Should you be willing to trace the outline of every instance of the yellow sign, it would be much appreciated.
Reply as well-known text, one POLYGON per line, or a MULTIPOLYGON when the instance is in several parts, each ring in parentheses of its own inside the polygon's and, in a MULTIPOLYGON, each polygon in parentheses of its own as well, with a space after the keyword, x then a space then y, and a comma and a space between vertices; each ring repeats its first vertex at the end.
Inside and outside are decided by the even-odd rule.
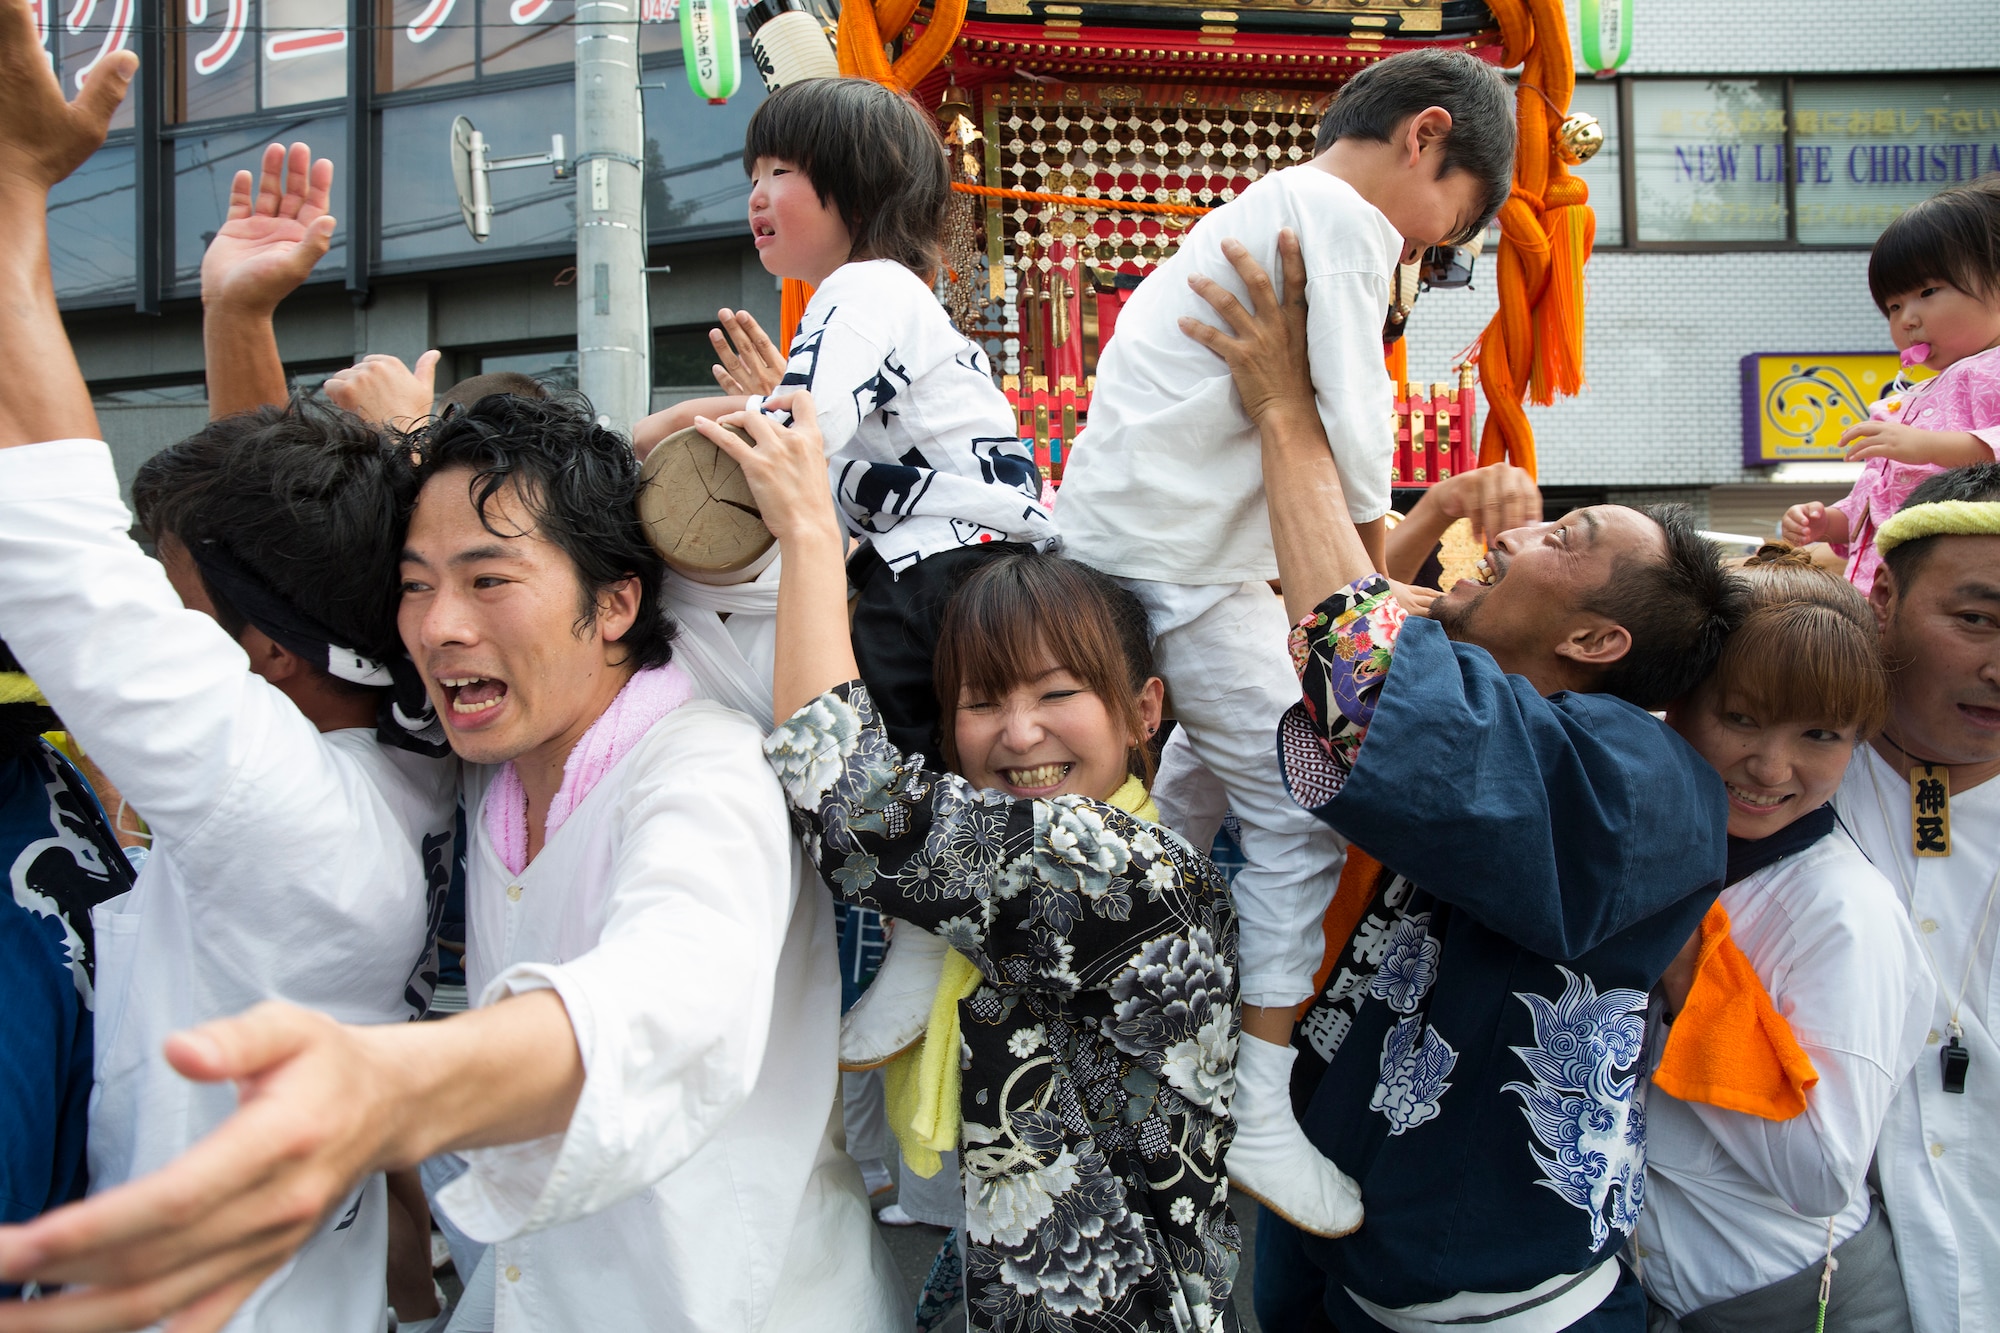
MULTIPOLYGON (((1769 353, 1746 356, 1741 361, 1744 462, 1749 467, 1796 460, 1839 460, 1845 456, 1839 441, 1848 428, 1868 418, 1869 408, 1894 382, 1901 367, 1897 353, 1769 353)), ((1932 372, 1917 368, 1910 377, 1914 380, 1928 378, 1932 372)))

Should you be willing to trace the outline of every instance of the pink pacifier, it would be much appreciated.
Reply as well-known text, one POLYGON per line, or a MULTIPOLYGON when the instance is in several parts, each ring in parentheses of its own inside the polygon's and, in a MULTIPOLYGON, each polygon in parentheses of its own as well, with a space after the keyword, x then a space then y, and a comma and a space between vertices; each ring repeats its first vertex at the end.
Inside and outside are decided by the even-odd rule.
POLYGON ((1924 363, 1931 353, 1931 345, 1926 342, 1919 342, 1911 345, 1902 351, 1900 358, 1901 365, 1906 369, 1924 363))

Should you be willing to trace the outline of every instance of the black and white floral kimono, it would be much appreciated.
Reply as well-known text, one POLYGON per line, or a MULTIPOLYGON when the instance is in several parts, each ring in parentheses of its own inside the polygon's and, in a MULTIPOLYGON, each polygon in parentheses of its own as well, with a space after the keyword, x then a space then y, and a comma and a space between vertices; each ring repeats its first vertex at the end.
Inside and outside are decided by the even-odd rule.
POLYGON ((1175 834, 1102 802, 1075 796, 1019 801, 905 757, 888 743, 865 687, 855 681, 827 691, 778 727, 765 746, 824 878, 846 899, 932 929, 978 968, 985 981, 962 1004, 961 1155, 966 1201, 967 1301, 973 1330, 1219 1331, 1238 1263, 1239 1233, 1228 1211, 1223 1159, 1234 1129, 1229 1113, 1239 1021, 1235 919, 1224 882, 1208 860, 1175 834))

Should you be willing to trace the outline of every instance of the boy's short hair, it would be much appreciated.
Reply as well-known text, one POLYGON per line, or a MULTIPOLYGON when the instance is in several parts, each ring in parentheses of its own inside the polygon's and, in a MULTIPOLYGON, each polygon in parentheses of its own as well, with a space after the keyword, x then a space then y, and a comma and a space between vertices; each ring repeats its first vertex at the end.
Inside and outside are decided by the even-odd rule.
POLYGON ((1933 282, 1944 282, 1983 300, 2000 295, 2000 173, 1992 173, 1964 185, 1948 187, 1904 211, 1882 231, 1871 251, 1867 276, 1872 297, 1885 316, 1889 299, 1933 282))
MULTIPOLYGON (((395 626, 398 564, 404 519, 416 489, 406 451, 357 417, 299 393, 285 407, 265 406, 211 421, 195 434, 149 458, 139 469, 132 489, 138 520, 156 541, 169 535, 191 550, 216 541, 291 605, 340 636, 342 646, 384 661, 402 650, 395 626)), ((210 586, 217 621, 235 637, 250 623, 240 610, 210 586)))
POLYGON ((743 162, 747 174, 761 157, 782 160, 806 173, 823 205, 831 204, 840 215, 852 239, 851 259, 893 259, 928 281, 940 263, 940 238, 951 187, 945 148, 931 117, 908 96, 859 78, 817 78, 789 84, 767 97, 753 114, 746 133, 743 162))
POLYGON ((438 400, 437 409, 440 413, 453 404, 466 409, 481 399, 494 394, 508 394, 534 399, 543 399, 549 397, 549 389, 538 380, 521 372, 500 371, 475 375, 459 381, 443 393, 438 400))
POLYGON ((1483 204, 1478 224, 1452 242, 1463 245, 1486 228, 1508 196, 1517 146, 1512 92, 1498 69, 1461 50, 1425 49, 1403 52, 1366 67, 1347 81, 1326 111, 1317 134, 1316 149, 1322 152, 1340 138, 1389 143, 1400 125, 1430 107, 1439 107, 1451 114, 1452 126, 1446 137, 1440 177, 1457 169, 1467 172, 1482 184, 1483 204))

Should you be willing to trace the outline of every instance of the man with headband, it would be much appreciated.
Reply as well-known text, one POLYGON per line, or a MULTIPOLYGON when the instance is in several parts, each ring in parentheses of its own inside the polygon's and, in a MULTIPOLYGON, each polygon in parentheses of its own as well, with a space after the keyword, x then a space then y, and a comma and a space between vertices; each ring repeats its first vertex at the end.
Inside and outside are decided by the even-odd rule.
POLYGON ((1991 1109, 2000 1095, 2000 995, 1994 964, 2000 937, 2000 758, 2000 464, 1986 463, 1945 472, 1926 480, 1876 535, 1883 562, 1870 594, 1891 682, 1889 722, 1868 746, 1857 749, 1836 802, 1843 823, 1897 891, 1917 930, 1938 988, 1928 1047, 1890 1105, 1876 1151, 1877 1169, 1916 1333, 1947 1333, 2000 1326, 2000 1302, 1989 1281, 2000 1268, 2000 1145, 1991 1134, 1991 1109))
MULTIPOLYGON (((139 550, 82 381, 64 343, 43 264, 45 188, 93 149, 131 74, 123 52, 98 64, 78 105, 58 112, 20 0, 3 0, 0 20, 0 230, 13 239, 0 263, 9 296, 0 312, 0 447, 0 472, 0 633, 90 755, 151 825, 154 849, 131 891, 95 908, 97 1085, 89 1112, 90 1181, 99 1191, 169 1162, 236 1110, 237 1088, 187 1082, 162 1057, 168 1033, 279 997, 353 1023, 402 1024, 428 1007, 430 937, 450 869, 454 770, 437 735, 423 736, 422 688, 410 676, 399 702, 394 679, 405 666, 392 621, 398 536, 413 486, 406 459, 353 418, 307 407, 266 408, 216 421, 143 467, 134 494, 163 562, 139 550)), ((349 1189, 298 1254, 252 1294, 231 1328, 376 1333, 384 1324, 388 1219, 380 1174, 349 1189)))

